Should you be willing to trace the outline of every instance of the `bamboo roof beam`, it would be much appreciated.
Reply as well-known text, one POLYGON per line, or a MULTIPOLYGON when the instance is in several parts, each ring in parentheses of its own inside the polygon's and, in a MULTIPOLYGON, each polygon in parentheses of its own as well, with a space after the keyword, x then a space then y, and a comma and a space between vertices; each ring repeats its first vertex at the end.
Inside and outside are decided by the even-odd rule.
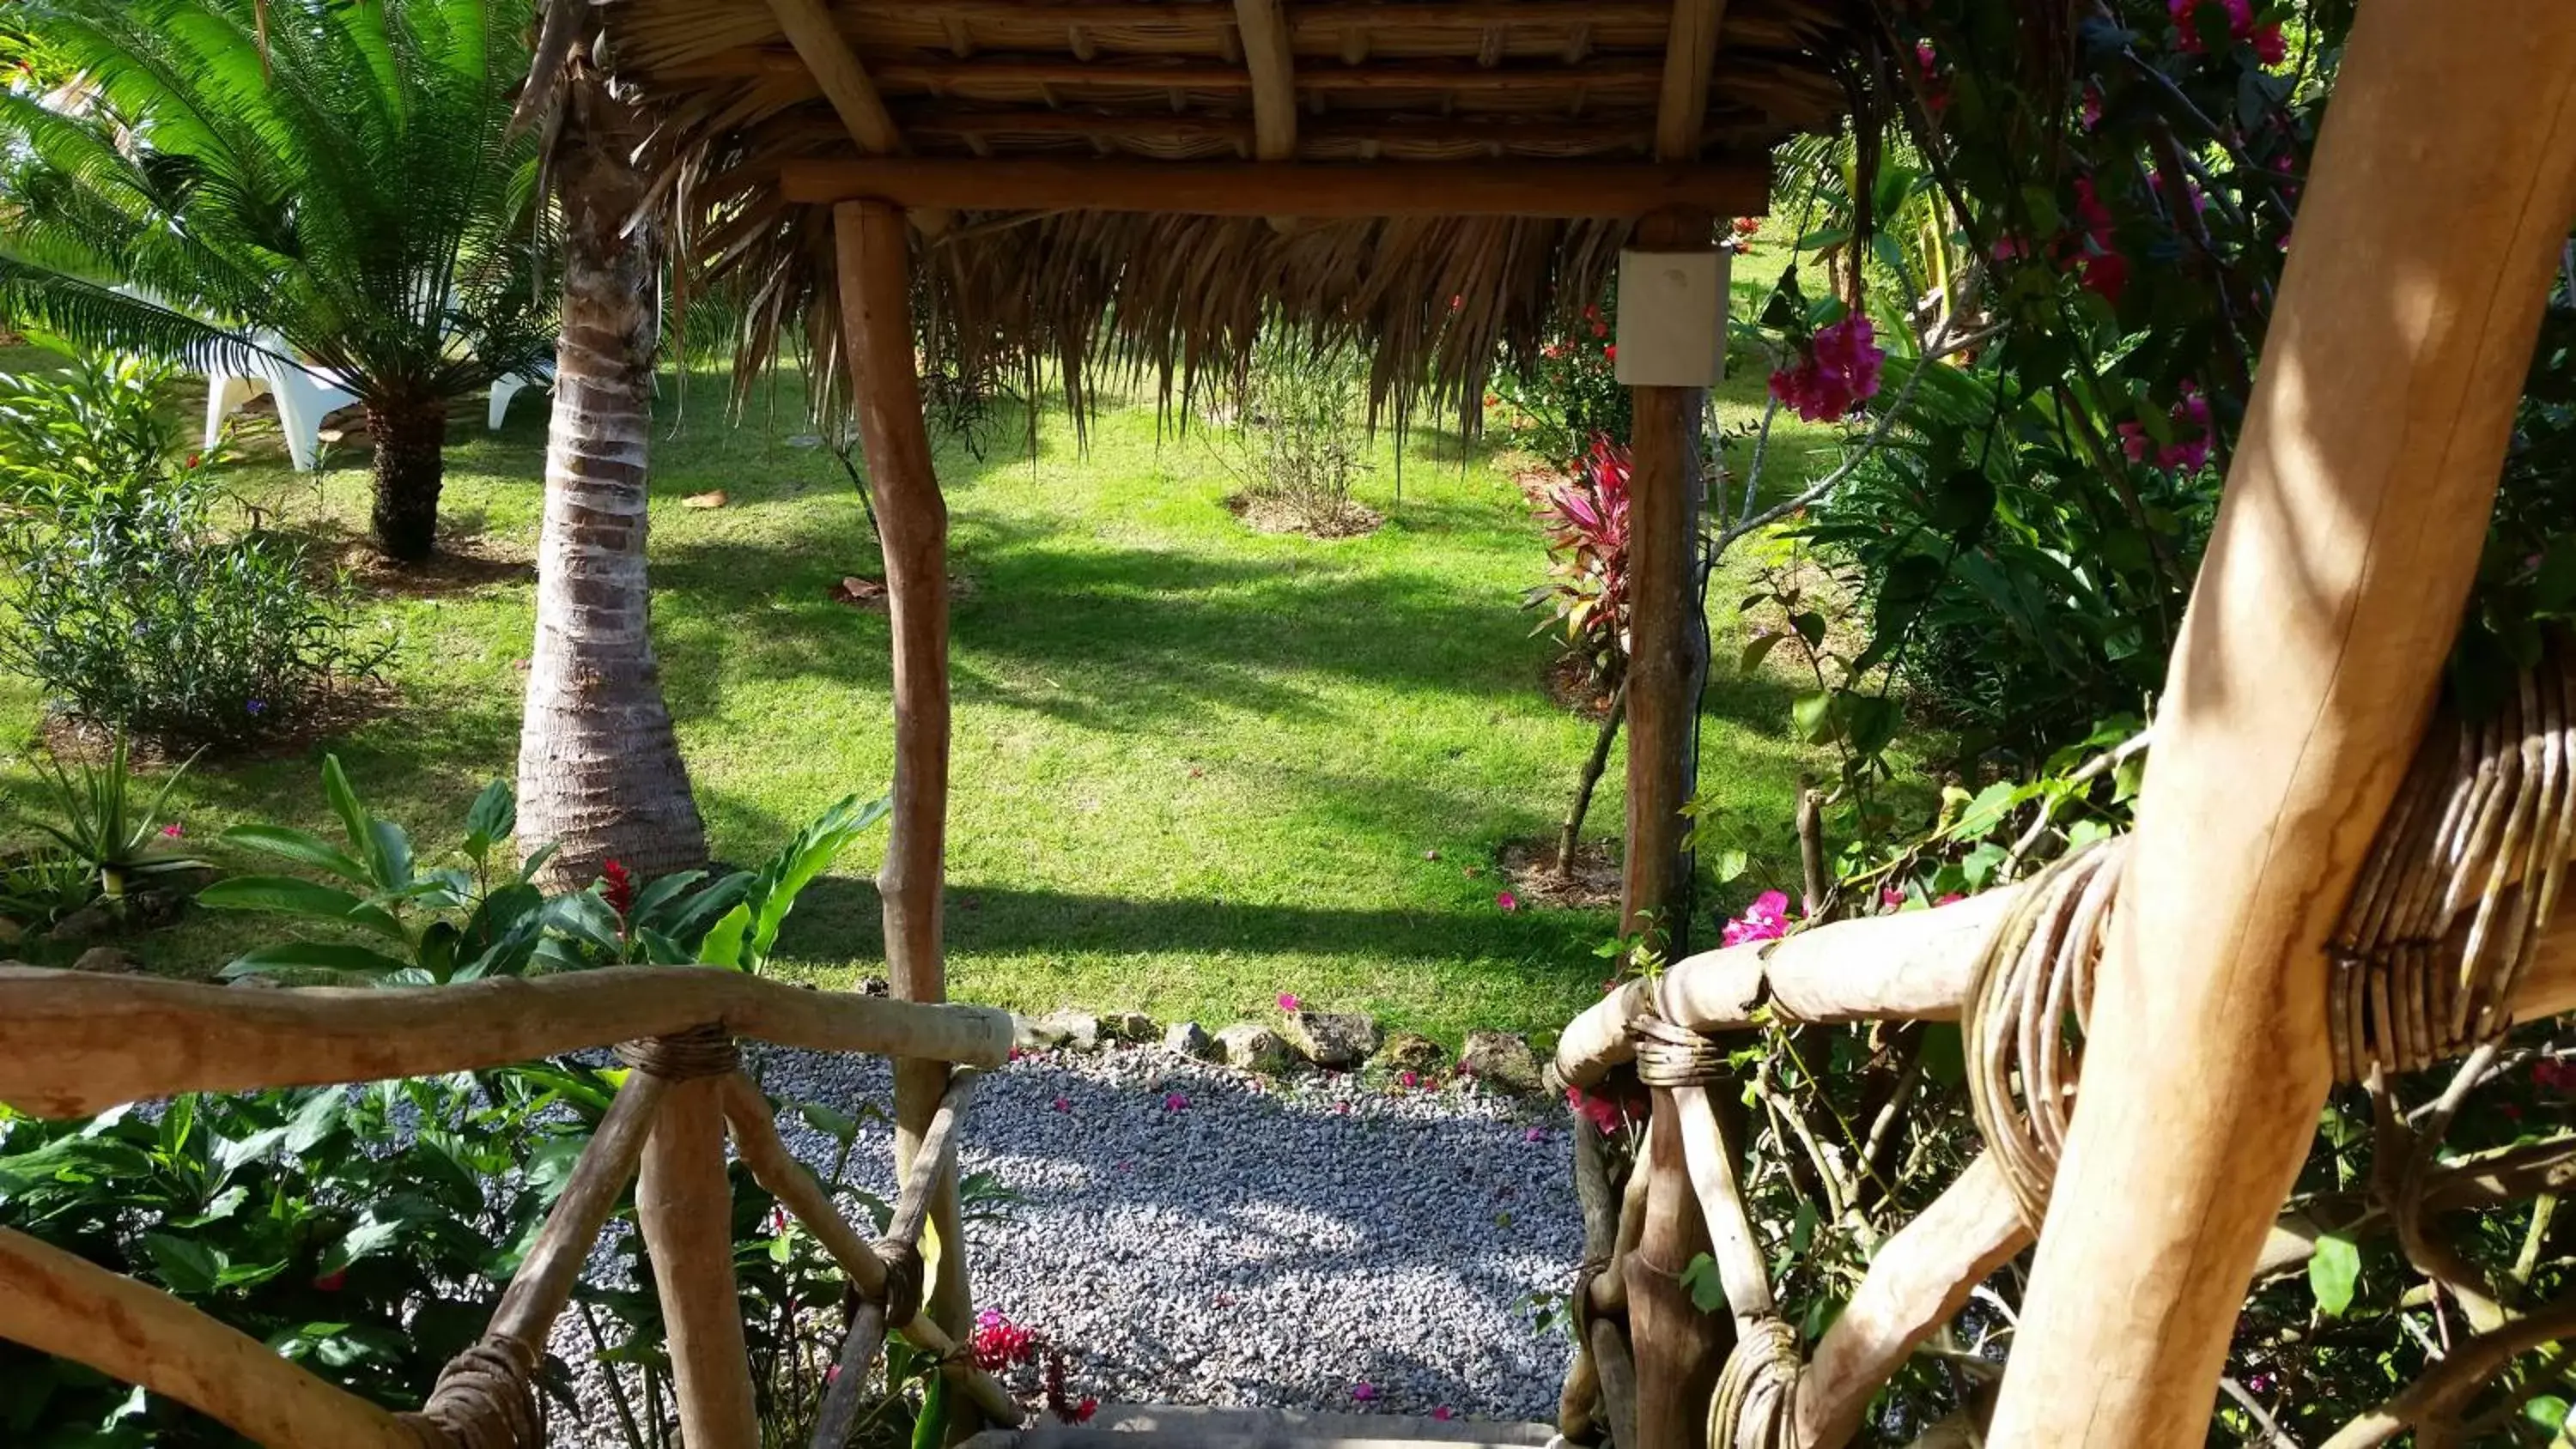
POLYGON ((898 154, 905 149, 903 139, 872 79, 820 0, 769 0, 770 8, 790 44, 860 148, 874 154, 898 154))
POLYGON ((1667 46, 1661 67, 1656 133, 1656 156, 1663 161, 1683 161, 1697 158, 1727 0, 1673 0, 1667 46))
POLYGON ((1588 162, 1366 163, 1167 163, 1094 160, 883 158, 789 162, 782 168, 781 193, 792 203, 812 204, 871 199, 903 207, 1052 211, 1094 210, 1218 216, 1624 218, 1674 206, 1721 214, 1755 214, 1767 203, 1768 159, 1679 166, 1588 162))
POLYGON ((0 965, 0 1102, 45 1117, 89 1116, 121 1103, 185 1093, 344 1083, 493 1067, 718 1022, 728 1033, 793 1046, 998 1067, 1013 1043, 1014 1019, 998 1009, 815 992, 730 971, 692 967, 625 967, 416 989, 316 988, 250 991, 194 983, 0 965))
POLYGON ((1297 141, 1297 92, 1294 67, 1281 0, 1233 0, 1245 63, 1252 94, 1256 160, 1287 161, 1295 156, 1297 141))

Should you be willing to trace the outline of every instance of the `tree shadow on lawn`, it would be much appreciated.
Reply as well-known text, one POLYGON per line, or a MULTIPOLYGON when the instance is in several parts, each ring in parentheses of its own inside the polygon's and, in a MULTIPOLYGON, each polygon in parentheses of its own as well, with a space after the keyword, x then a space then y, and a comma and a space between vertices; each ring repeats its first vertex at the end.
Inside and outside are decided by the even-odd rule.
MULTIPOLYGON (((1472 959, 1583 964, 1566 969, 1580 978, 1599 974, 1593 950, 1603 938, 1608 915, 1595 911, 1459 911, 1256 905, 1197 898, 1142 899, 1026 888, 960 879, 947 885, 945 937, 952 955, 1206 952, 1332 955, 1429 963, 1472 959)), ((818 876, 801 896, 781 935, 780 952, 806 961, 881 962, 881 903, 874 883, 863 876, 818 876)), ((1544 974, 1566 975, 1551 963, 1544 974)))
MULTIPOLYGON (((1097 540, 1005 542, 960 560, 972 586, 951 608, 957 702, 1010 704, 1097 728, 1134 729, 1202 716, 1212 702, 1236 711, 1299 717, 1317 709, 1313 691, 1293 676, 1328 673, 1366 684, 1492 700, 1532 692, 1541 653, 1514 601, 1443 584, 1423 574, 1105 545, 1097 540)), ((850 569, 850 549, 692 538, 666 546, 654 561, 659 593, 691 595, 690 605, 659 610, 655 631, 671 706, 682 719, 711 713, 729 688, 747 681, 813 678, 875 693, 888 687, 888 619, 829 599, 831 589, 850 569)))

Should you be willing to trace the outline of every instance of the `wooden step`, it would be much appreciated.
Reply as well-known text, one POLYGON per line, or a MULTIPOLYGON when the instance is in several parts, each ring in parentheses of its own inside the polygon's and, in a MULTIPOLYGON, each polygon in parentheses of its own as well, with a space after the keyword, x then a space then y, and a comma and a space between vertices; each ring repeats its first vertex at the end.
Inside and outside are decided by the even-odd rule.
MULTIPOLYGON (((1537 1449, 1555 1439, 1552 1425, 1436 1419, 1430 1417, 1141 1405, 1104 1405, 1087 1425, 1039 1422, 1008 1440, 1020 1449, 1138 1449, 1142 1445, 1189 1445, 1196 1449, 1537 1449)), ((1000 1435, 989 1436, 996 1449, 1006 1441, 1000 1435)), ((989 1437, 977 1436, 979 1447, 989 1437)))

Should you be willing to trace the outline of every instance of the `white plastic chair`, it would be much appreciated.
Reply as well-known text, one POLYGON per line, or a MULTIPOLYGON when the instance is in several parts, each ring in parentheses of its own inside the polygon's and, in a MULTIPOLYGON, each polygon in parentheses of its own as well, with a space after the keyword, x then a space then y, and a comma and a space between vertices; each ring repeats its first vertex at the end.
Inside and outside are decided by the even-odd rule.
POLYGON ((487 431, 498 431, 503 425, 511 402, 517 393, 532 385, 550 391, 555 377, 555 364, 549 359, 538 364, 536 371, 540 379, 534 385, 521 376, 509 376, 496 379, 490 388, 487 416, 487 431))
MULTIPOLYGON (((224 419, 253 397, 265 392, 275 398, 280 426, 295 470, 310 471, 318 467, 318 434, 325 416, 359 401, 357 395, 344 386, 346 379, 332 373, 263 358, 252 375, 207 374, 207 409, 203 446, 211 451, 219 440, 224 419)), ((252 341, 282 357, 289 351, 285 340, 273 333, 254 333, 252 341)))

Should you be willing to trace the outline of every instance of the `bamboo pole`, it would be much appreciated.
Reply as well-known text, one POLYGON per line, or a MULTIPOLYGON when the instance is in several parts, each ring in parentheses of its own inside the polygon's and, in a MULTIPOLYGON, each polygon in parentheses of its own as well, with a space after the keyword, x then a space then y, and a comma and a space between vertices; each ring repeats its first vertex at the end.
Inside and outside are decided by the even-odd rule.
POLYGON ((80 1362, 198 1409, 258 1444, 299 1449, 420 1449, 421 1440, 391 1413, 319 1379, 262 1344, 162 1292, 14 1230, 0 1229, 0 1335, 34 1350, 80 1362))
MULTIPOLYGON (((1707 666, 1707 639, 1695 582, 1702 483, 1698 448, 1706 393, 1696 388, 1634 386, 1629 514, 1630 652, 1627 675, 1627 816, 1622 888, 1622 930, 1639 934, 1650 915, 1676 952, 1686 944, 1688 874, 1682 809, 1694 788, 1696 765, 1692 750, 1698 701, 1707 666)), ((1637 227, 1637 245, 1651 250, 1680 251, 1710 246, 1712 221, 1706 212, 1671 209, 1648 214, 1637 227)), ((1648 1356, 1640 1349, 1641 1375, 1648 1356)))
POLYGON ((2423 727, 2477 558, 2552 265, 2576 209, 2576 10, 2552 0, 2376 0, 2360 9, 2328 111, 2239 450, 2160 704, 2157 753, 2090 1019, 2084 1082, 1990 1439, 1996 1446, 2199 1445, 2255 1256, 2307 1150, 2330 1081, 2324 948, 2423 727))
POLYGON ((670 1085, 644 1149, 637 1192, 638 1218, 650 1255, 666 1331, 683 1445, 688 1449, 758 1449, 759 1433, 741 1311, 733 1277, 732 1198, 726 1171, 720 1077, 699 1077, 670 1085))
POLYGON ((1635 1444, 1641 1449, 1694 1449, 1705 1444, 1708 1404, 1733 1333, 1728 1319, 1700 1313, 1679 1278, 1692 1259, 1712 1246, 1688 1173, 1680 1112, 1669 1089, 1656 1089, 1644 1155, 1635 1170, 1649 1175, 1643 1233, 1624 1265, 1637 1416, 1635 1444))
MULTIPOLYGON (((779 1137, 765 1100, 748 1079, 737 1073, 726 1079, 724 1106, 739 1154, 757 1181, 822 1243, 865 1299, 883 1291, 886 1265, 825 1195, 817 1179, 792 1157, 779 1137)), ((970 1362, 953 1360, 958 1344, 925 1315, 918 1315, 897 1330, 923 1352, 948 1361, 945 1372, 971 1395, 979 1409, 994 1423, 1016 1424, 1022 1416, 1018 1403, 991 1375, 970 1362)))
POLYGON ((893 1054, 997 1067, 1010 1051, 1014 1022, 1007 1012, 965 1005, 928 1005, 811 991, 734 972, 691 967, 628 967, 412 989, 308 988, 254 992, 166 980, 0 965, 0 1101, 45 1118, 87 1116, 121 1103, 197 1091, 233 1091, 430 1075, 511 1064, 592 1046, 665 1035, 714 1021, 729 1034, 817 1050, 893 1054))
POLYGON ((1991 1160, 1981 1155, 1930 1205, 1878 1249, 1859 1288, 1819 1342, 1800 1381, 1795 1422, 1799 1449, 1840 1449, 1857 1433, 1869 1404, 1918 1347, 1963 1307, 1975 1287, 2026 1247, 2032 1238, 2004 1176, 1991 1160))
MULTIPOLYGON (((909 240, 901 211, 877 202, 854 202, 834 206, 835 243, 844 343, 884 556, 892 632, 895 742, 894 799, 886 856, 879 874, 888 969, 896 998, 938 1002, 945 997, 942 934, 945 814, 950 746, 946 516, 922 414, 910 304, 909 240)), ((928 1316, 954 1337, 968 1332, 969 1292, 953 1169, 936 1186, 929 1219, 938 1249, 928 1316)), ((895 1062, 896 1156, 899 1175, 907 1175, 945 1088, 947 1068, 940 1062, 906 1058, 895 1062)))
POLYGON ((636 1071, 628 1075, 552 1207, 536 1241, 524 1258, 494 1312, 487 1333, 513 1338, 543 1358, 552 1325, 568 1302, 575 1282, 627 1183, 634 1179, 668 1082, 652 1073, 636 1071))

